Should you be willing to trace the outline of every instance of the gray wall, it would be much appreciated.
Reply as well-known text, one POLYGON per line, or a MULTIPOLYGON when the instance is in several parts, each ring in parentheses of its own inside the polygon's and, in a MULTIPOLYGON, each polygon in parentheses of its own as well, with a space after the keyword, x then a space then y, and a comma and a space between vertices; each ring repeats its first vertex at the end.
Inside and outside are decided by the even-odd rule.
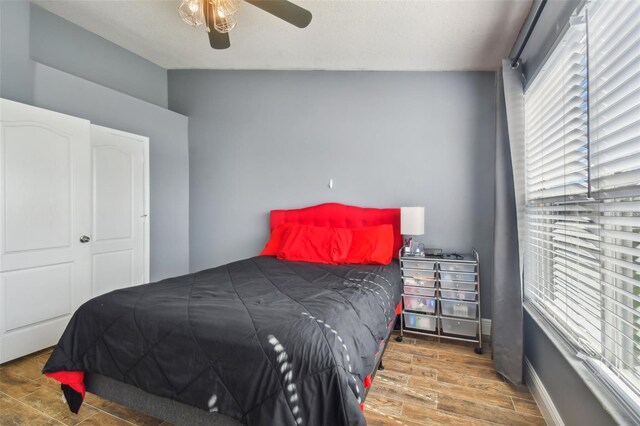
POLYGON ((167 70, 144 59, 123 48, 32 4, 31 11, 30 55, 32 59, 38 62, 104 86, 166 108, 167 104, 167 70))
MULTIPOLYGON (((124 79, 131 78, 129 66, 119 67, 119 62, 109 63, 96 62, 95 66, 109 69, 94 73, 85 70, 76 74, 91 74, 95 82, 72 74, 40 63, 31 59, 29 47, 39 43, 30 43, 30 39, 40 37, 37 31, 28 31, 47 19, 48 42, 52 49, 58 49, 59 40, 55 41, 60 33, 63 41, 70 32, 77 37, 94 40, 95 44, 87 42, 76 46, 76 54, 82 58, 89 50, 98 56, 107 42, 93 39, 91 34, 63 20, 52 17, 46 12, 26 2, 0 2, 1 35, 0 70, 0 96, 21 102, 88 119, 97 124, 143 135, 150 137, 151 245, 151 279, 155 280, 189 272, 188 213, 189 199, 188 122, 187 117, 108 87, 113 81, 102 82, 99 77, 108 74, 124 79)), ((166 92, 166 80, 158 79, 151 89, 166 92)), ((49 52, 52 64, 58 60, 49 52)), ((109 46, 106 51, 109 56, 112 52, 109 46)))
POLYGON ((0 96, 16 101, 29 104, 33 103, 33 62, 30 58, 29 53, 30 27, 30 8, 28 2, 12 1, 0 1, 0 96))
POLYGON ((282 71, 186 71, 169 71, 169 107, 189 117, 190 191, 190 248, 191 270, 197 270, 258 254, 268 237, 268 212, 273 209, 302 207, 332 201, 361 206, 384 207, 421 205, 426 207, 426 235, 421 238, 428 246, 467 252, 473 245, 478 248, 482 258, 484 317, 489 317, 493 232, 495 91, 493 73, 286 72, 282 71), (335 181, 333 191, 326 185, 331 178, 335 181))
POLYGON ((526 355, 547 390, 563 421, 567 425, 592 425, 597 426, 617 424, 578 375, 571 365, 558 350, 555 345, 547 336, 538 323, 525 310, 524 317, 525 349, 526 355))

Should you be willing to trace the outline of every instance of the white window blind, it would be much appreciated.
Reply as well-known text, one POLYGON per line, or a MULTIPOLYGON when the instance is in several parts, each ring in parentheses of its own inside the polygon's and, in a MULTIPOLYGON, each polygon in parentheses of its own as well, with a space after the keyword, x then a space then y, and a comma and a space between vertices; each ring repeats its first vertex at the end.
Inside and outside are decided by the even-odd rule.
POLYGON ((543 69, 540 76, 528 91, 526 99, 526 111, 530 119, 526 121, 526 131, 531 143, 527 143, 527 199, 561 199, 581 195, 586 198, 587 188, 587 125, 586 102, 587 95, 586 38, 584 26, 571 28, 543 69))
POLYGON ((611 378, 632 400, 640 397, 640 1, 605 1, 591 0, 571 21, 571 25, 525 94, 526 195, 525 298, 556 326, 591 365, 601 366, 611 378))

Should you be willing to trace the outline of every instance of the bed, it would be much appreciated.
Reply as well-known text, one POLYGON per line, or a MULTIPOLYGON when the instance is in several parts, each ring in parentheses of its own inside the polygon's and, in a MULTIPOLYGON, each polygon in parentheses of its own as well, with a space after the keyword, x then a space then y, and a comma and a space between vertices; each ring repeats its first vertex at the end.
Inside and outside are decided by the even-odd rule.
MULTIPOLYGON (((363 413, 366 394, 379 364, 399 309, 401 282, 397 261, 387 265, 334 265, 283 261, 274 257, 258 256, 210 269, 145 285, 119 290, 94 298, 78 309, 44 368, 45 373, 62 382, 62 389, 72 411, 79 410, 85 389, 148 414, 179 424, 250 424, 315 425, 366 424, 363 413)), ((297 209, 271 211, 271 229, 285 222, 350 228, 381 224, 393 224, 395 245, 401 245, 399 209, 372 209, 332 204, 297 209)))

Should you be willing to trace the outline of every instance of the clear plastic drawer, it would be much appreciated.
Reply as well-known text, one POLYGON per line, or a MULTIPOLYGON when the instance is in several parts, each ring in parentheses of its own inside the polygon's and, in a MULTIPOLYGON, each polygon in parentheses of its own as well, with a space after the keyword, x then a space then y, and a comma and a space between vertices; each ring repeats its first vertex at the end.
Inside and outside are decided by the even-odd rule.
POLYGON ((467 272, 471 273, 475 272, 475 264, 463 263, 446 263, 440 262, 440 271, 459 272, 467 272))
POLYGON ((435 268, 435 262, 422 261, 408 260, 402 260, 402 267, 404 268, 415 269, 430 270, 434 270, 435 268))
POLYGON ((443 333, 452 334, 471 337, 477 337, 478 333, 478 324, 476 321, 472 321, 460 319, 450 318, 441 318, 441 325, 443 333))
POLYGON ((429 316, 411 313, 404 313, 404 327, 428 331, 435 331, 437 322, 437 318, 434 316, 429 316))
POLYGON ((477 312, 477 303, 473 302, 456 301, 452 300, 447 300, 443 299, 441 302, 441 314, 445 316, 461 317, 466 318, 471 318, 475 319, 477 312))
POLYGON ((446 299, 458 300, 469 301, 477 301, 477 293, 473 292, 468 292, 452 290, 447 290, 441 289, 440 294, 441 298, 446 299))
POLYGON ((436 283, 435 279, 417 279, 410 277, 403 277, 403 282, 405 286, 418 286, 422 287, 435 288, 436 283))
POLYGON ((475 273, 450 272, 440 271, 440 276, 441 280, 454 281, 475 281, 476 277, 475 273))
POLYGON ((405 286, 404 289, 404 294, 415 295, 425 296, 428 297, 434 297, 435 295, 436 289, 434 288, 423 287, 415 286, 417 287, 409 286, 405 286))
POLYGON ((410 311, 414 311, 426 313, 435 313, 437 303, 437 299, 418 296, 411 296, 403 295, 404 309, 410 311))
POLYGON ((403 269, 403 275, 405 276, 412 277, 418 279, 435 279, 436 277, 436 271, 434 270, 428 270, 408 269, 403 269))
POLYGON ((440 287, 443 289, 451 290, 472 291, 476 291, 476 282, 466 282, 450 281, 440 280, 440 287))

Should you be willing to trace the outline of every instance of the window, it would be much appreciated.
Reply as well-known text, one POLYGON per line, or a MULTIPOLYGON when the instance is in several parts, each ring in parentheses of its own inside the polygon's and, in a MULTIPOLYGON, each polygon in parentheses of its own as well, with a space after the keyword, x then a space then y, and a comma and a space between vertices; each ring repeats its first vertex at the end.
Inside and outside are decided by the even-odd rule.
POLYGON ((525 252, 525 300, 551 321, 575 348, 590 367, 601 369, 626 399, 635 402, 640 395, 640 2, 591 0, 572 18, 568 29, 525 94, 526 233, 525 252))

